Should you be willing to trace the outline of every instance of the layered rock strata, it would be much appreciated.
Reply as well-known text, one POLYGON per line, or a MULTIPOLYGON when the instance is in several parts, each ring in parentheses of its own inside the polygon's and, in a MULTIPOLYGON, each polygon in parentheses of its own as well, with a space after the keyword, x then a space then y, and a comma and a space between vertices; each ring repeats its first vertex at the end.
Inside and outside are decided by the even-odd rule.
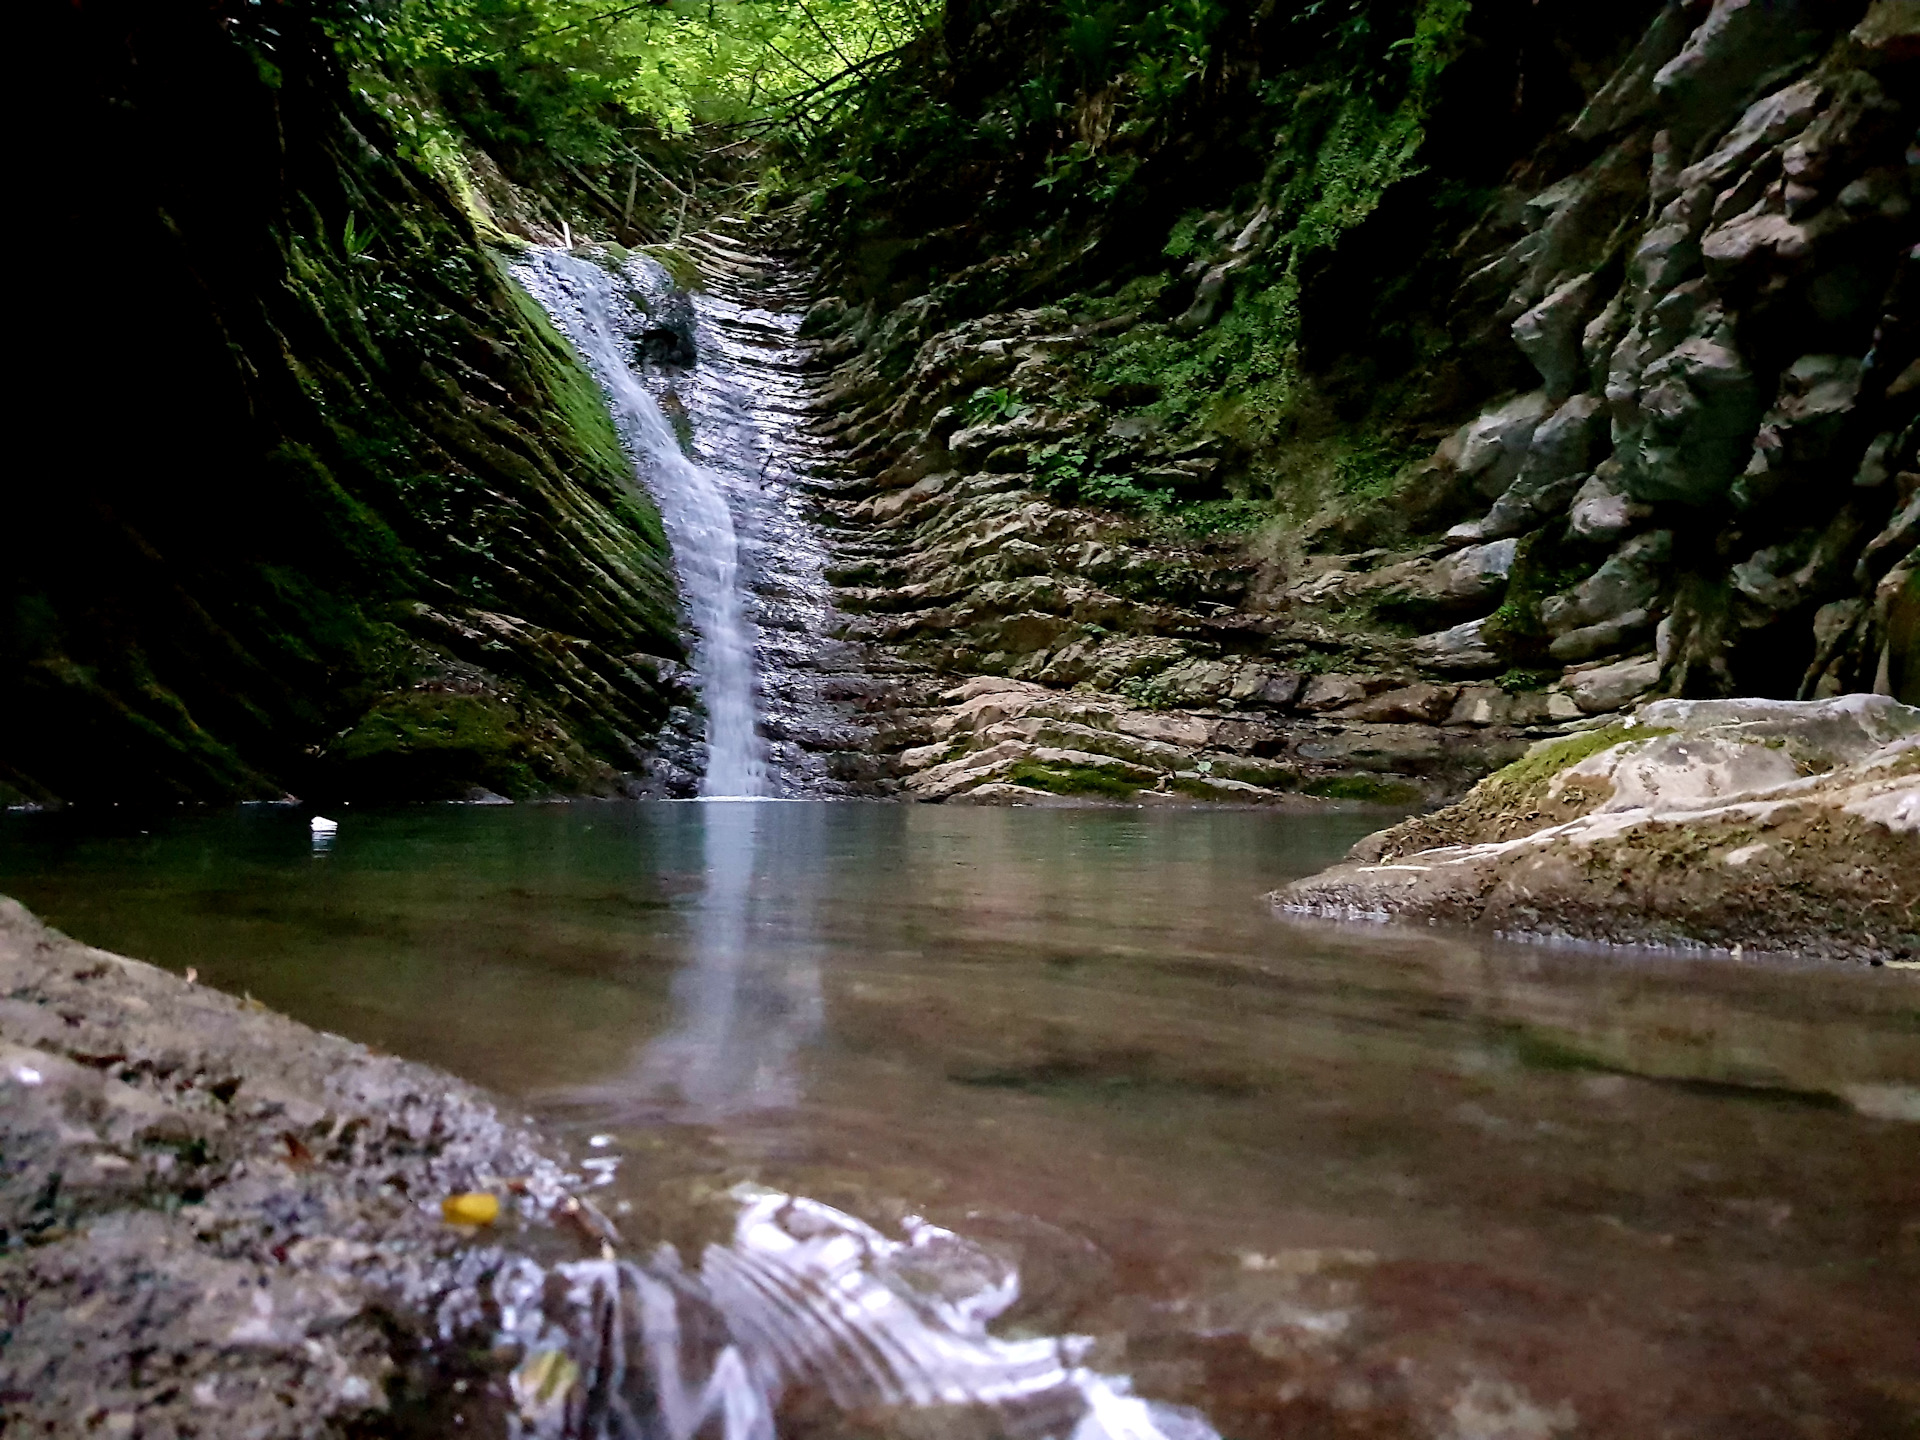
MULTIPOLYGON (((1384 481, 1317 477, 1326 439, 1300 420, 1288 438, 1251 442, 1230 427, 1174 423, 1150 387, 1114 382, 1114 354, 1221 324, 1278 228, 1265 208, 1209 214, 1177 284, 979 315, 977 297, 1023 287, 1025 256, 991 257, 895 309, 822 301, 806 328, 821 340, 827 434, 848 458, 826 507, 840 530, 836 582, 854 637, 943 676, 995 675, 1146 712, 1244 718, 1291 733, 1302 721, 1421 726, 1421 746, 1470 750, 1475 726, 1489 766, 1513 752, 1502 745, 1662 694, 1824 697, 1855 690, 1918 695, 1920 482, 1910 142, 1920 84, 1920 23, 1907 3, 1767 6, 1672 0, 1629 51, 1459 234, 1417 233, 1424 217, 1395 213, 1438 291, 1419 321, 1446 337, 1432 376, 1394 379, 1410 413, 1372 418, 1431 438, 1384 481)), ((1306 356, 1337 372, 1352 337, 1332 334, 1308 277, 1306 356)), ((1295 377, 1296 414, 1347 404, 1310 365, 1295 377)))
POLYGON ((1341 866, 1276 892, 1275 903, 1289 912, 1348 918, 1466 922, 1520 935, 1695 948, 1706 946, 1792 953, 1807 958, 1920 963, 1920 710, 1879 696, 1853 695, 1826 701, 1668 700, 1647 704, 1616 726, 1544 745, 1479 784, 1462 802, 1367 838, 1341 866))

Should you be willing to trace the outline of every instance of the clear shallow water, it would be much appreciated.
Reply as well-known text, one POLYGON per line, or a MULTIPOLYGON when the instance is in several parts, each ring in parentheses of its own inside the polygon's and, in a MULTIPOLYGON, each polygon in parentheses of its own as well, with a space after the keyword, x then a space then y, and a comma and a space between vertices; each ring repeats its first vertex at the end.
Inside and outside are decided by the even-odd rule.
MULTIPOLYGON (((1895 972, 1781 967, 1501 945, 1442 934, 1308 926, 1274 917, 1260 893, 1331 860, 1373 822, 1362 817, 712 802, 347 812, 331 851, 316 857, 297 812, 183 818, 110 837, 52 815, 0 821, 0 886, 80 938, 184 969, 325 1028, 450 1068, 509 1096, 604 1162, 601 1200, 635 1241, 672 1240, 689 1256, 734 1227, 742 1181, 817 1198, 897 1239, 917 1215, 1019 1270, 1018 1298, 992 1324, 996 1338, 1088 1335, 1087 1366, 1204 1413, 1225 1436, 1880 1436, 1909 1433, 1920 1404, 1920 1125, 1901 1120, 1920 1092, 1920 978, 1895 972)), ((833 1434, 891 1431, 813 1419, 833 1434)))

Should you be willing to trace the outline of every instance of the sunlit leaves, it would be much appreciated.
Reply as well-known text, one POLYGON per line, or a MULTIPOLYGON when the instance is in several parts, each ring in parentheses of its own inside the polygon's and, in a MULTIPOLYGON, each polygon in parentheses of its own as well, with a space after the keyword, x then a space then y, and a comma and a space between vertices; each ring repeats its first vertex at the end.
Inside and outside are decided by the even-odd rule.
POLYGON ((550 144, 580 152, 596 149, 597 114, 608 108, 644 116, 671 133, 702 125, 735 125, 790 119, 804 127, 829 113, 843 87, 876 68, 918 34, 931 15, 918 0, 473 0, 344 0, 334 11, 332 29, 346 57, 362 65, 420 74, 451 89, 465 86, 471 107, 489 108, 482 121, 510 132, 504 138, 550 144))

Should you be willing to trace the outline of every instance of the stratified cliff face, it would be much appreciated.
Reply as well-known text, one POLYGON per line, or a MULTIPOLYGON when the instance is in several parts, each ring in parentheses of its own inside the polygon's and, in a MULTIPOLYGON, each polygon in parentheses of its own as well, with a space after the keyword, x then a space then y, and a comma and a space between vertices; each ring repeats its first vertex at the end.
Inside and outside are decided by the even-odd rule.
MULTIPOLYGON (((812 316, 859 476, 842 493, 844 600, 861 635, 955 675, 984 674, 1192 712, 1204 730, 1246 732, 1276 783, 1310 783, 1330 766, 1455 776, 1496 763, 1513 740, 1659 694, 1825 697, 1850 690, 1920 693, 1920 491, 1913 139, 1920 93, 1920 13, 1910 1, 1678 0, 1639 7, 1381 5, 1421 67, 1343 76, 1347 51, 1285 45, 1284 19, 1249 10, 1171 120, 1146 108, 1140 69, 1061 95, 1061 121, 952 168, 951 197, 941 201, 916 155, 902 155, 891 226, 838 210, 843 294, 812 316), (1090 166, 1117 197, 1102 215, 1071 182, 1090 166), (916 215, 951 221, 915 238, 916 215), (954 208, 976 212, 976 245, 954 208)), ((955 29, 906 123, 980 133, 1075 40, 1018 4, 955 29), (969 54, 993 47, 1024 69, 986 95, 969 54)), ((911 752, 946 787, 966 744, 911 752)))
POLYGON ((45 171, 13 269, 35 319, 17 347, 16 451, 7 484, 0 577, 0 798, 139 801, 307 795, 425 798, 468 792, 616 791, 629 784, 667 707, 679 651, 663 538, 588 377, 487 251, 447 191, 355 96, 311 24, 291 8, 83 1, 46 16, 38 144, 45 171))

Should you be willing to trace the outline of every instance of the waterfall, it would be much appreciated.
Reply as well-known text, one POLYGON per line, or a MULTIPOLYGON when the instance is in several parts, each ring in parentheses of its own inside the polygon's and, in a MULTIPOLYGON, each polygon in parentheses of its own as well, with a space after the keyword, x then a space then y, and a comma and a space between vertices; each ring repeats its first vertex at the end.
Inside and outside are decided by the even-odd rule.
POLYGON ((633 366, 643 346, 660 332, 632 296, 661 291, 660 279, 642 269, 652 262, 635 258, 624 275, 562 250, 531 251, 514 266, 516 276, 576 348, 605 393, 616 428, 634 460, 637 474, 656 500, 671 548, 676 576, 695 636, 694 668, 707 716, 707 757, 699 792, 703 797, 748 798, 772 794, 764 746, 756 727, 755 630, 748 616, 739 535, 720 478, 687 456, 664 411, 633 366))

